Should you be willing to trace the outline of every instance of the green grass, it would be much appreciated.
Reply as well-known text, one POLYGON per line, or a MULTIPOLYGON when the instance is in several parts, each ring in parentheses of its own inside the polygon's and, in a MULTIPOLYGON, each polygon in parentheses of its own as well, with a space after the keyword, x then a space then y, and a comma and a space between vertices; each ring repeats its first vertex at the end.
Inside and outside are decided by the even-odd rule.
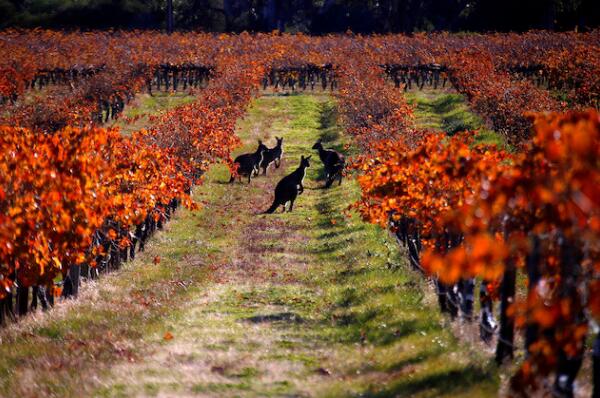
POLYGON ((411 91, 406 94, 408 101, 415 106, 416 123, 419 128, 444 131, 451 136, 459 132, 477 130, 478 132, 475 138, 475 142, 485 144, 497 145, 500 147, 506 147, 503 137, 492 130, 486 127, 484 121, 470 110, 464 96, 460 94, 426 89, 427 90, 411 91))

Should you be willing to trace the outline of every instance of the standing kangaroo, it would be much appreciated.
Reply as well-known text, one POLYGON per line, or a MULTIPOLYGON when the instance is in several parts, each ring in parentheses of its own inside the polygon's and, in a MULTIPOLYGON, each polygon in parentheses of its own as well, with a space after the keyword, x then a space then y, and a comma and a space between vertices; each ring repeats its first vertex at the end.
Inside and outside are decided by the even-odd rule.
POLYGON ((260 166, 263 170, 263 175, 266 175, 267 168, 274 162, 276 168, 280 168, 281 158, 283 154, 283 147, 282 149, 283 138, 275 137, 277 141, 277 145, 273 148, 267 149, 263 154, 263 159, 260 166))
MULTIPOLYGON (((258 174, 259 166, 263 159, 263 154, 268 148, 263 144, 261 140, 258 140, 258 147, 255 153, 242 154, 235 158, 234 162, 237 166, 237 171, 240 181, 242 176, 247 176, 249 184, 251 178, 255 173, 258 174)), ((229 182, 233 183, 235 179, 234 175, 232 175, 229 182)))
POLYGON ((324 166, 326 181, 325 187, 328 188, 332 185, 336 178, 339 179, 339 185, 341 185, 343 175, 343 171, 345 167, 345 157, 340 153, 332 149, 324 149, 321 138, 313 145, 312 149, 317 149, 319 152, 319 156, 324 166))
POLYGON ((275 198, 273 203, 270 208, 262 214, 272 214, 279 206, 283 206, 283 210, 285 213, 285 206, 290 201, 289 212, 292 211, 295 198, 304 191, 303 182, 306 172, 306 168, 310 167, 309 160, 312 156, 305 157, 301 155, 301 161, 299 166, 295 171, 281 179, 278 183, 275 189, 275 198))

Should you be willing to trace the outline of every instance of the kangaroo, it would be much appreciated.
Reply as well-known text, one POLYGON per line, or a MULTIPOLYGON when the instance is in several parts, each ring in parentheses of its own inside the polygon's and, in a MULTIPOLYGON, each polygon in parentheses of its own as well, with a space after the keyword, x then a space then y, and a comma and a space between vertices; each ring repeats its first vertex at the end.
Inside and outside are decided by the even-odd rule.
POLYGON ((303 182, 306 172, 306 168, 310 167, 309 161, 312 156, 305 157, 301 155, 301 161, 299 166, 295 171, 281 179, 278 183, 275 189, 275 198, 273 203, 270 208, 262 214, 272 214, 279 206, 283 206, 283 212, 285 212, 286 203, 290 202, 289 211, 290 213, 293 209, 293 205, 296 197, 304 192, 303 182))
MULTIPOLYGON (((247 176, 249 185, 251 177, 256 173, 258 175, 258 170, 261 162, 262 162, 264 153, 268 148, 263 144, 261 140, 258 140, 258 147, 255 153, 243 154, 235 158, 234 163, 237 164, 237 172, 241 183, 241 176, 247 176)), ((236 178, 232 175, 229 182, 233 183, 236 178)))
POLYGON ((345 159, 344 155, 332 149, 324 149, 321 138, 313 145, 312 149, 317 149, 319 152, 319 156, 324 166, 326 181, 325 187, 328 188, 332 185, 335 179, 339 179, 339 185, 341 185, 343 175, 343 171, 345 167, 345 159))
POLYGON ((274 163, 276 168, 280 168, 281 159, 283 152, 282 144, 283 142, 283 138, 275 137, 277 141, 277 145, 273 148, 267 149, 263 154, 263 159, 260 166, 263 170, 263 175, 266 175, 267 168, 269 167, 271 163, 274 163))

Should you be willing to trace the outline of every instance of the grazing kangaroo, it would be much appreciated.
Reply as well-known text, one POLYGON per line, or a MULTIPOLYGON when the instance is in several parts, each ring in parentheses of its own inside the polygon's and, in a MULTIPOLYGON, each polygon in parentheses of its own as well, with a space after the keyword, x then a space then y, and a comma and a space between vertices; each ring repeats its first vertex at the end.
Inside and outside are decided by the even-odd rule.
POLYGON ((272 214, 279 206, 283 206, 283 210, 285 213, 285 206, 290 201, 289 212, 292 211, 294 202, 297 196, 304 192, 303 182, 306 172, 306 168, 310 167, 309 160, 312 156, 305 157, 301 155, 301 161, 299 166, 296 170, 279 181, 275 189, 275 198, 271 207, 262 214, 272 214))
MULTIPOLYGON (((263 159, 263 154, 268 148, 263 144, 261 140, 258 140, 258 147, 255 153, 242 154, 235 158, 234 164, 237 164, 237 171, 240 182, 242 176, 248 176, 248 183, 250 183, 250 180, 254 173, 258 174, 259 166, 263 159)), ((229 182, 233 183, 236 178, 232 175, 229 182)))
POLYGON ((283 138, 275 137, 277 141, 277 145, 273 148, 267 149, 263 154, 263 159, 260 166, 263 170, 263 175, 266 175, 267 168, 274 162, 276 168, 279 168, 281 163, 281 158, 283 154, 283 147, 282 149, 283 138))
POLYGON ((326 181, 325 187, 328 188, 332 185, 336 178, 339 179, 339 185, 341 185, 343 175, 343 171, 345 167, 345 157, 340 153, 332 149, 324 149, 321 138, 313 145, 312 149, 317 149, 319 152, 319 156, 324 166, 326 181))

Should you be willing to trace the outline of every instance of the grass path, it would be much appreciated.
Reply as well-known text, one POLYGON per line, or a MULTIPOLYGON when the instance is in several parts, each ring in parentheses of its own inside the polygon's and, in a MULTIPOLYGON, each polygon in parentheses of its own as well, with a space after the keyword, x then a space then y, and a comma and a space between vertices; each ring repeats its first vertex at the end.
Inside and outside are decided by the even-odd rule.
POLYGON ((165 327, 174 338, 166 341, 162 332, 149 339, 151 355, 133 365, 124 364, 113 370, 111 382, 99 391, 107 395, 307 396, 369 395, 374 396, 414 395, 421 396, 493 394, 496 381, 477 355, 460 352, 453 338, 441 328, 438 316, 423 304, 422 284, 418 279, 402 270, 403 260, 392 241, 381 231, 358 220, 345 218, 342 212, 356 194, 356 187, 346 184, 328 191, 320 189, 320 165, 316 155, 306 180, 307 191, 298 199, 294 213, 269 216, 255 215, 270 206, 274 185, 284 174, 296 168, 300 154, 311 154, 310 145, 322 135, 334 146, 341 147, 343 142, 333 121, 332 106, 327 97, 302 96, 266 96, 256 101, 247 118, 239 124, 239 133, 246 144, 245 151, 253 150, 259 137, 272 145, 276 136, 284 136, 285 162, 281 169, 246 184, 226 185, 227 171, 218 166, 211 170, 200 194, 208 205, 197 215, 199 231, 208 230, 215 234, 209 239, 200 235, 197 251, 214 250, 210 281, 202 287, 165 327))
POLYGON ((416 124, 419 128, 440 131, 444 131, 451 135, 460 131, 473 130, 479 130, 476 138, 476 142, 499 145, 501 147, 505 146, 504 139, 499 135, 485 126, 484 121, 478 116, 470 110, 468 102, 464 96, 451 89, 441 90, 426 89, 409 91, 406 95, 408 102, 412 104, 415 110, 416 124))
POLYGON ((407 270, 403 255, 385 231, 343 214, 359 193, 355 184, 347 181, 329 190, 320 189, 321 166, 315 153, 305 183, 306 191, 297 199, 293 214, 257 215, 271 204, 274 185, 283 175, 296 168, 301 154, 311 154, 310 146, 321 136, 330 146, 342 148, 346 142, 335 123, 334 105, 327 96, 307 95, 284 96, 266 95, 256 100, 245 119, 239 122, 239 133, 246 145, 241 151, 255 150, 257 137, 273 146, 275 136, 284 136, 285 157, 282 168, 253 180, 251 184, 227 184, 228 172, 223 166, 214 166, 194 195, 206 205, 194 214, 183 209, 153 241, 147 252, 118 272, 85 289, 81 300, 61 306, 50 314, 35 316, 0 334, 0 396, 244 396, 307 396, 424 397, 451 396, 478 397, 495 396, 499 382, 495 369, 482 355, 461 345, 446 328, 421 277, 407 270), (151 261, 157 254, 162 258, 158 265, 151 261))

